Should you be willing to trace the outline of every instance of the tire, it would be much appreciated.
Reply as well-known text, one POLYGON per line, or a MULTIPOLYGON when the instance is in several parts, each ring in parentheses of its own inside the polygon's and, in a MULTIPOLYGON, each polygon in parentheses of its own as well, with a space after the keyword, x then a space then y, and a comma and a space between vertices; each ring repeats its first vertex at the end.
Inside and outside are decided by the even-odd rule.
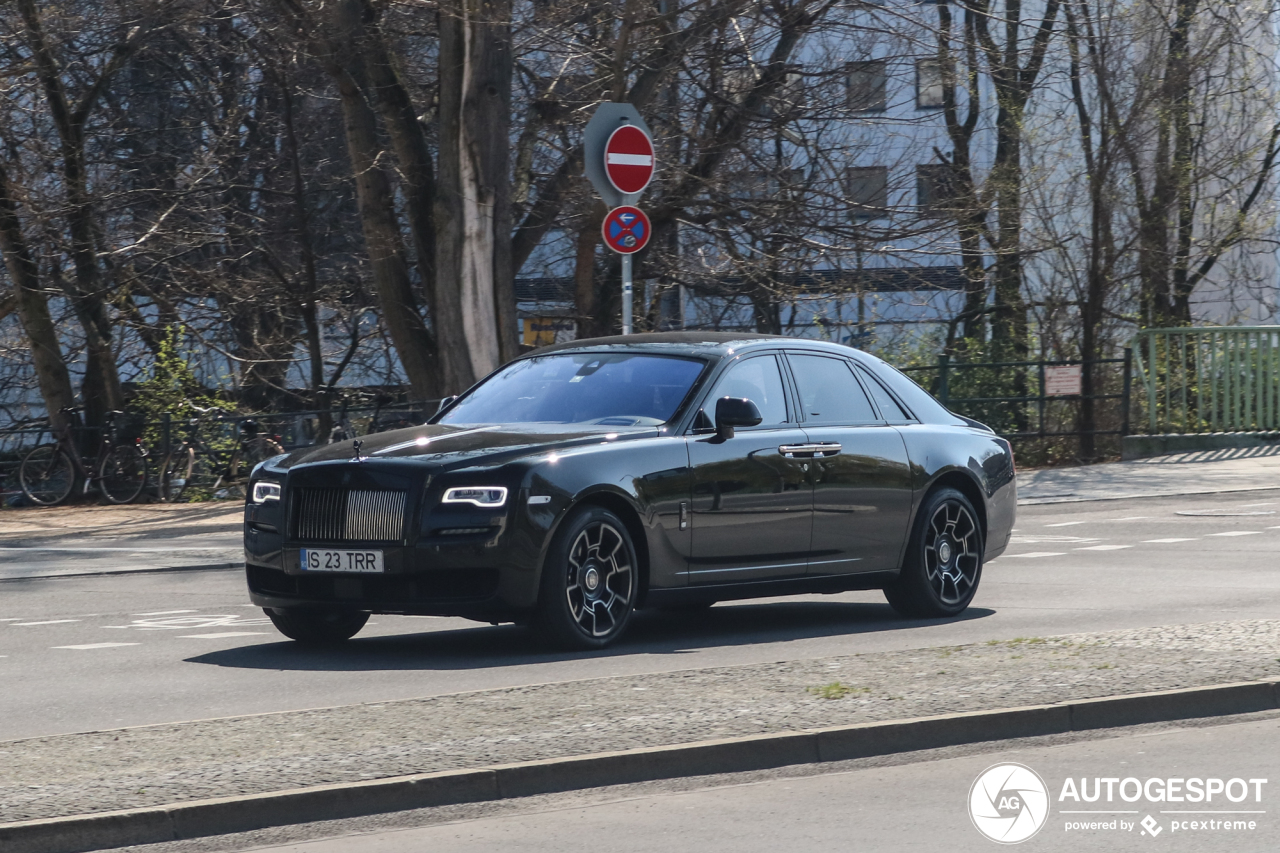
POLYGON ((161 464, 156 490, 157 499, 162 502, 176 502, 180 501, 192 476, 195 459, 194 449, 188 447, 168 454, 161 464))
POLYGON ((980 581, 983 562, 984 538, 977 514, 968 498, 955 489, 943 488, 929 494, 925 499, 915 522, 904 565, 898 579, 883 591, 889 603, 900 615, 911 618, 938 618, 954 616, 964 611, 972 600, 980 581))
POLYGON ((263 608, 266 614, 280 633, 293 640, 307 644, 333 644, 346 641, 359 632, 368 621, 369 613, 348 611, 305 609, 263 608))
POLYGON ((111 504, 125 504, 134 501, 142 492, 147 482, 147 456, 137 445, 126 444, 113 447, 103 460, 99 470, 99 487, 104 499, 111 504))
POLYGON ((535 626, 549 642, 558 647, 585 650, 605 648, 624 632, 634 611, 639 585, 639 568, 635 549, 625 526, 616 515, 600 507, 588 506, 575 511, 563 522, 550 547, 542 573, 538 608, 535 617, 535 626))
POLYGON ((68 499, 76 483, 76 473, 74 465, 68 454, 58 444, 44 444, 36 447, 23 458, 19 470, 19 478, 22 491, 28 500, 40 506, 57 506, 68 499))

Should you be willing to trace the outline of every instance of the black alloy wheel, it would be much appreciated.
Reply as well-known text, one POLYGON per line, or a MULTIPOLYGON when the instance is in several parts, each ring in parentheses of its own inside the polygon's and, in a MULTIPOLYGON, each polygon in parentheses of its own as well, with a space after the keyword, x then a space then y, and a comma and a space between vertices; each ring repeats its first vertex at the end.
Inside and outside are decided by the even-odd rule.
POLYGON ((536 623, 543 634, 557 646, 578 649, 601 649, 617 639, 624 631, 634 610, 638 584, 638 563, 634 546, 624 524, 616 515, 600 507, 589 506, 579 509, 564 521, 549 551, 543 570, 536 623))
POLYGON ((968 606, 976 592, 981 576, 984 548, 984 535, 971 502, 960 491, 942 487, 927 496, 917 517, 904 565, 898 579, 884 591, 889 602, 900 615, 916 618, 937 618, 957 615, 968 606))
POLYGON ((348 640, 360 631, 369 619, 369 613, 337 610, 307 609, 263 608, 266 614, 278 630, 288 638, 306 644, 333 644, 348 640))

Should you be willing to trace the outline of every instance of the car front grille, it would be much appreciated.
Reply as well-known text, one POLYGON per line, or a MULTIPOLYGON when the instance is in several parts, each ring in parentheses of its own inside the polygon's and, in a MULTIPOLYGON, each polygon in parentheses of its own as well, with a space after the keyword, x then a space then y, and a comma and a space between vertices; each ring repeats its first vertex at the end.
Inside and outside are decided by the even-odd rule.
POLYGON ((395 541, 404 538, 406 493, 402 491, 302 487, 295 489, 291 497, 292 515, 292 535, 294 539, 306 541, 395 541))

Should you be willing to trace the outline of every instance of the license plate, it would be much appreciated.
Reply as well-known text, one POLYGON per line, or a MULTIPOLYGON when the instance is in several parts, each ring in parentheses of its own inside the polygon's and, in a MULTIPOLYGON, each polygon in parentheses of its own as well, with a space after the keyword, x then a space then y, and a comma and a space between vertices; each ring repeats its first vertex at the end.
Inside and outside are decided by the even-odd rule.
POLYGON ((300 567, 304 571, 361 573, 384 573, 383 550, 318 549, 301 549, 300 554, 300 567))

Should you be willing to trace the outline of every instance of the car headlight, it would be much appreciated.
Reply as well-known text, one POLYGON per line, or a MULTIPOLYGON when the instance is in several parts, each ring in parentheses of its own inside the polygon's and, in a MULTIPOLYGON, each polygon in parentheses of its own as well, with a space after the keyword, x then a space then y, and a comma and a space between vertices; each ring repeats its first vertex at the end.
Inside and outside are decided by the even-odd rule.
POLYGON ((280 484, 269 481, 259 481, 254 484, 252 492, 252 501, 256 504, 261 504, 271 501, 279 501, 281 497, 281 488, 280 484))
POLYGON ((454 487, 446 490, 441 503, 448 504, 459 504, 466 503, 485 508, 495 508, 503 506, 506 502, 508 491, 506 487, 454 487))

